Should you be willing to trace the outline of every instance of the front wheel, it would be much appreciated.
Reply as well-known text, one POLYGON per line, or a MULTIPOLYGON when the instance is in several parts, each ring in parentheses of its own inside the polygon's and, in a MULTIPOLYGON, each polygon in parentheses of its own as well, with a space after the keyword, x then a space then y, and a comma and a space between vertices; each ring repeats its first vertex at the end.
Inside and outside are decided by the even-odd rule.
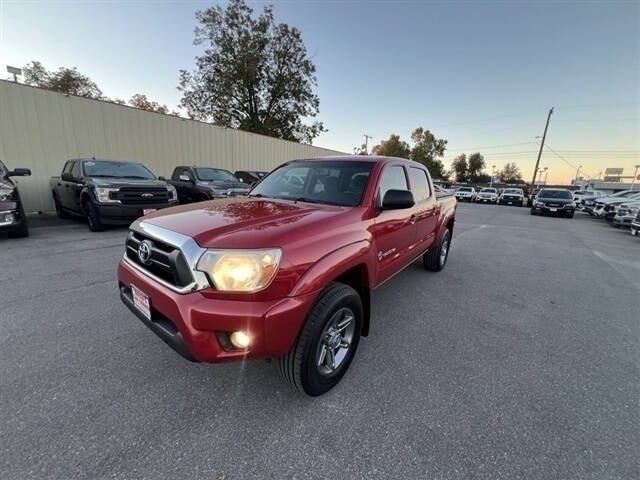
POLYGON ((437 248, 434 248, 426 252, 423 256, 423 265, 428 270, 437 272, 442 270, 446 264, 450 248, 451 236, 451 231, 447 228, 441 239, 437 248))
POLYGON ((320 294, 319 298, 309 314, 295 344, 287 354, 279 358, 278 366, 281 376, 297 390, 310 396, 317 396, 325 393, 336 385, 346 372, 355 354, 359 342, 363 316, 363 308, 361 298, 355 290, 346 284, 332 283, 320 294))
POLYGON ((89 229, 93 232, 99 232, 104 230, 104 226, 101 222, 99 215, 95 207, 91 201, 87 201, 85 204, 85 211, 87 214, 87 218, 89 229))

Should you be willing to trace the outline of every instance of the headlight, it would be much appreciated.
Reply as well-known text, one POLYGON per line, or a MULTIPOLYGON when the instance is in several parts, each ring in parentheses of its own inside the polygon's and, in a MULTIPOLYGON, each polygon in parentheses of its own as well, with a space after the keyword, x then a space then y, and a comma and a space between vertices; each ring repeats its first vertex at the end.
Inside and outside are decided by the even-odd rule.
POLYGON ((0 187, 0 201, 6 201, 10 200, 13 196, 14 190, 13 188, 2 187, 1 189, 0 187))
POLYGON ((261 250, 209 250, 202 255, 197 264, 197 269, 207 274, 212 284, 217 290, 225 292, 256 292, 262 290, 268 286, 275 276, 281 257, 281 250, 277 248, 261 250))
POLYGON ((167 189, 170 201, 178 199, 177 198, 177 192, 174 186, 169 184, 167 184, 167 189))
POLYGON ((117 192, 120 190, 117 188, 107 188, 95 187, 95 193, 97 200, 101 203, 120 203, 120 200, 110 198, 110 194, 113 192, 117 192))
POLYGON ((627 215, 633 216, 637 215, 640 210, 640 207, 632 207, 630 208, 629 209, 627 215))
POLYGON ((534 202, 536 206, 544 206, 544 202, 543 202, 539 200, 535 200, 534 202))

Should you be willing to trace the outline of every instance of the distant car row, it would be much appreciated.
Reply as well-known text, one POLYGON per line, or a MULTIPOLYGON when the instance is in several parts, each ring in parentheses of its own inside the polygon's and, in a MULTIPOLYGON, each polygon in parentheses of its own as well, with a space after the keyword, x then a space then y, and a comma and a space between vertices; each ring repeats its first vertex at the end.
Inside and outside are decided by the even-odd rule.
POLYGON ((60 176, 51 177, 50 187, 57 215, 61 218, 71 216, 86 217, 91 231, 102 231, 106 225, 127 225, 137 218, 162 208, 173 206, 179 203, 188 203, 245 194, 250 190, 250 186, 261 179, 267 173, 254 171, 238 171, 235 175, 226 169, 202 166, 176 166, 169 181, 162 176, 157 177, 146 167, 139 163, 117 160, 89 158, 67 160, 60 176))
MULTIPOLYGON (((127 225, 137 218, 153 211, 179 204, 245 194, 250 190, 251 185, 260 180, 267 173, 256 171, 238 171, 233 174, 227 170, 213 167, 187 166, 175 167, 170 180, 157 176, 141 163, 116 160, 90 158, 71 159, 65 163, 60 176, 51 177, 49 185, 56 212, 59 218, 85 217, 91 231, 102 231, 106 225, 127 225)), ((16 185, 10 177, 32 174, 29 169, 17 169, 10 171, 0 161, 0 232, 6 231, 12 237, 26 237, 29 233, 26 218, 16 185)))
POLYGON ((626 190, 610 195, 598 195, 591 198, 586 198, 582 200, 581 209, 593 216, 597 218, 601 218, 619 228, 630 228, 632 235, 638 235, 640 228, 640 190, 626 190))
POLYGON ((461 187, 455 192, 455 196, 458 201, 464 201, 480 203, 484 203, 506 205, 513 205, 524 206, 524 193, 522 189, 516 188, 505 188, 501 193, 495 188, 483 188, 477 192, 474 187, 461 187))

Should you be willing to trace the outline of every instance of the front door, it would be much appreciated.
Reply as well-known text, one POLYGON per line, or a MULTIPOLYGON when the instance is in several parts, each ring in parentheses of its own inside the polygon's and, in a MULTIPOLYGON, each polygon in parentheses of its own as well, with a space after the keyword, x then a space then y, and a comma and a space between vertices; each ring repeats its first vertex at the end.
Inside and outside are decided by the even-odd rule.
MULTIPOLYGON (((416 225, 415 208, 411 207, 406 209, 388 210, 381 210, 376 218, 373 233, 377 261, 376 284, 380 284, 392 276, 414 259, 414 250, 416 235, 416 225)), ((390 164, 385 167, 380 178, 378 198, 378 206, 382 205, 385 192, 391 189, 409 190, 405 169, 401 164, 390 164)))

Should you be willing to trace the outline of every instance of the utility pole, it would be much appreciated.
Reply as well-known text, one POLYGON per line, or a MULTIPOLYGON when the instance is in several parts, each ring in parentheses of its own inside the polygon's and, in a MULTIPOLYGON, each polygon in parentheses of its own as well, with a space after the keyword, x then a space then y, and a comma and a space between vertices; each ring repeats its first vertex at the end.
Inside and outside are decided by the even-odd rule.
POLYGON ((577 169, 576 174, 574 181, 574 186, 576 186, 580 170, 582 167, 582 165, 579 165, 577 169))
POLYGON ((547 177, 548 171, 548 167, 545 167, 544 170, 545 175, 543 183, 546 188, 547 182, 547 177))
POLYGON ((373 138, 370 136, 366 134, 364 134, 365 140, 365 154, 369 155, 368 154, 368 140, 373 138))
POLYGON ((640 165, 635 165, 635 170, 634 175, 632 181, 631 190, 635 189, 634 188, 636 178, 637 180, 638 172, 639 168, 640 170, 640 165))
POLYGON ((535 182, 542 153, 550 120, 550 118, 553 112, 553 106, 549 111, 545 126, 543 135, 534 171, 533 180, 532 180, 530 189, 532 193, 535 187, 535 182))

